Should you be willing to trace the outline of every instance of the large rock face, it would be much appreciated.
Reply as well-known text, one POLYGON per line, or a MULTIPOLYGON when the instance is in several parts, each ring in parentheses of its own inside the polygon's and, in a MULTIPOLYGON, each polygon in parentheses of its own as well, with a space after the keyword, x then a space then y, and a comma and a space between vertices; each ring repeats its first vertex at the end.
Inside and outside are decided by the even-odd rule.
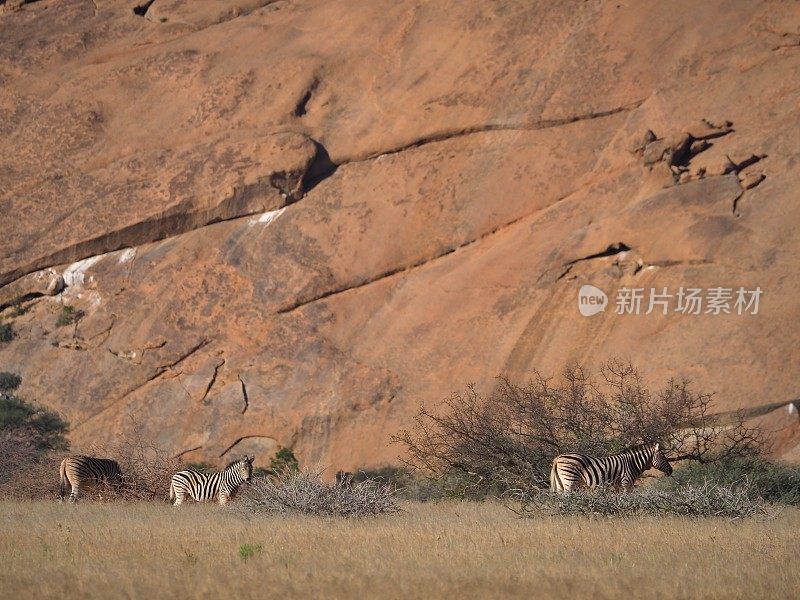
MULTIPOLYGON (((394 462, 400 449, 387 443, 422 402, 433 403, 471 381, 488 390, 497 373, 523 379, 533 367, 552 372, 571 359, 593 364, 614 355, 635 360, 651 382, 684 375, 715 394, 718 409, 756 408, 798 397, 800 288, 797 260, 800 244, 800 12, 792 2, 408 2, 156 0, 152 2, 71 0, 5 4, 0 19, 0 305, 17 338, 0 346, 0 368, 23 375, 22 395, 65 413, 75 446, 107 441, 136 427, 188 460, 224 460, 229 453, 255 452, 264 463, 277 445, 294 447, 302 462, 346 469, 394 462), (732 288, 731 314, 646 313, 649 288, 732 288), (587 318, 578 312, 578 289, 588 283, 609 294, 607 310, 587 318), (641 315, 617 314, 615 300, 622 288, 646 289, 641 315), (758 314, 736 314, 735 289, 762 289, 758 314), (85 312, 76 325, 54 326, 63 303, 85 312)), ((780 420, 782 450, 791 451, 797 440, 796 412, 780 420)))

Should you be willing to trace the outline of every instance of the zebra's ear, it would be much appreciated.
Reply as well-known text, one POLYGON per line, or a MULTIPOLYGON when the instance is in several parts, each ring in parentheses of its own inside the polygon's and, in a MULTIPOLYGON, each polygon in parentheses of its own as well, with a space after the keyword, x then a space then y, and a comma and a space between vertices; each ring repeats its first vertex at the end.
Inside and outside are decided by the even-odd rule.
POLYGON ((254 460, 254 455, 252 456, 246 456, 245 459, 248 462, 252 464, 254 460))
POLYGON ((659 451, 660 449, 660 443, 656 442, 654 449, 655 451, 659 451))

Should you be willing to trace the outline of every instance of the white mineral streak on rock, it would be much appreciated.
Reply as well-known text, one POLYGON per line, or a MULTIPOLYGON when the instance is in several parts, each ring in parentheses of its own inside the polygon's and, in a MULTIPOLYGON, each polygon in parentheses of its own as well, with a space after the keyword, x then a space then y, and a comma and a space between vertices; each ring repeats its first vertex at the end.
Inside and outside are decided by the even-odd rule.
POLYGON ((123 264, 129 262, 135 257, 137 252, 136 248, 128 248, 121 252, 119 259, 119 264, 123 264))
POLYGON ((285 207, 280 209, 272 211, 269 211, 253 217, 248 221, 248 225, 253 226, 260 223, 264 225, 268 225, 277 219, 285 210, 285 207))
POLYGON ((100 261, 106 254, 101 254, 84 259, 76 262, 67 267, 62 275, 65 284, 69 287, 76 287, 84 285, 86 272, 90 267, 100 261))

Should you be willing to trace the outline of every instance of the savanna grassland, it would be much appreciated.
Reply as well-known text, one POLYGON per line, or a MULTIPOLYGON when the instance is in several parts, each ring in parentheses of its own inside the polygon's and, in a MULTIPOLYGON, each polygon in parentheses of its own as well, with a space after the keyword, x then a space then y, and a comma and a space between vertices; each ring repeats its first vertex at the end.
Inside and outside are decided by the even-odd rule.
POLYGON ((1 502, 0 589, 4 598, 445 598, 525 597, 530 598, 791 598, 800 596, 800 572, 798 568, 800 510, 787 508, 768 519, 631 518, 606 520, 556 517, 523 520, 498 503, 407 503, 399 515, 356 520, 290 516, 244 518, 233 509, 193 505, 180 509, 148 503, 84 503, 76 506, 45 502, 1 502))

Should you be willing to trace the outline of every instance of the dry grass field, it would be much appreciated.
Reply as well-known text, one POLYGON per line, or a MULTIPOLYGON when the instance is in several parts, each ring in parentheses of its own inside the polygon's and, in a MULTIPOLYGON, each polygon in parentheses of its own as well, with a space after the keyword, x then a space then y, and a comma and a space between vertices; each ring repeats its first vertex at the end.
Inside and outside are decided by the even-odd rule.
POLYGON ((190 506, 177 510, 165 505, 85 503, 75 506, 44 502, 0 502, 0 597, 11 598, 484 598, 799 598, 800 510, 786 509, 768 520, 683 519, 679 518, 607 520, 576 518, 520 519, 501 505, 470 503, 405 504, 403 514, 362 520, 340 520, 303 517, 261 517, 250 520, 214 506, 190 506))

